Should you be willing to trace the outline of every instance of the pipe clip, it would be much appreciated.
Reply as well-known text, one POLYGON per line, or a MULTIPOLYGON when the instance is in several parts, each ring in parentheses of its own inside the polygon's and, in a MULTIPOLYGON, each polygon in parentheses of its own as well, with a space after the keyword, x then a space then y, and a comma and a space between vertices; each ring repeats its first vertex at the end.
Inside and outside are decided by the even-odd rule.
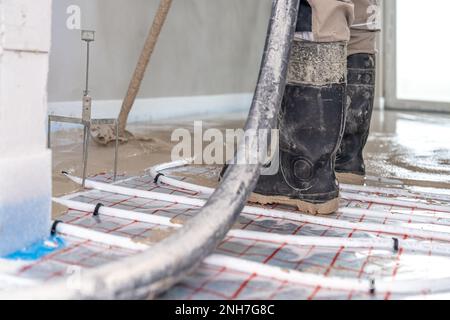
POLYGON ((393 248, 395 252, 398 252, 400 248, 399 239, 397 238, 393 238, 394 243, 394 247, 393 248))
POLYGON ((102 203, 98 203, 95 208, 93 214, 94 217, 98 217, 99 216, 99 212, 100 208, 104 206, 102 203))
POLYGON ((155 184, 158 184, 159 178, 162 176, 166 176, 164 174, 160 173, 158 173, 155 178, 154 181, 155 184))
POLYGON ((55 236, 57 233, 57 228, 58 224, 62 223, 63 222, 59 220, 55 220, 53 224, 52 223, 51 232, 51 236, 55 236))
POLYGON ((370 295, 374 296, 376 293, 376 283, 375 279, 371 279, 370 282, 370 295))

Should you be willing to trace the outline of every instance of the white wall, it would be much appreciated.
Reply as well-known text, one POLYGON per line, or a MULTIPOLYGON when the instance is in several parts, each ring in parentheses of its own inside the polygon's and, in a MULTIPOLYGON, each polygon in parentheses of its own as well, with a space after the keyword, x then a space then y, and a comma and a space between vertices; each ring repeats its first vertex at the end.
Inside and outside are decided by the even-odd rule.
POLYGON ((51 155, 46 146, 46 134, 47 95, 46 90, 48 67, 48 54, 50 46, 50 34, 51 0, 0 0, 0 182, 0 256, 13 252, 49 235, 50 229, 51 181, 51 155))
MULTIPOLYGON (((155 98, 182 97, 177 100, 170 99, 163 102, 166 108, 172 106, 174 111, 182 109, 184 113, 195 112, 196 99, 209 99, 209 112, 217 112, 235 108, 242 109, 248 108, 250 103, 249 93, 253 93, 258 74, 272 0, 175 0, 153 57, 139 96, 142 113, 135 111, 132 119, 146 116, 153 119, 159 116, 155 105, 160 106, 161 99, 151 100, 155 98), (229 94, 228 104, 224 106, 221 96, 229 94)), ((53 5, 53 41, 50 62, 49 93, 51 112, 71 114, 80 110, 77 106, 82 94, 84 79, 84 53, 79 32, 67 29, 66 21, 69 16, 66 11, 70 5, 77 5, 81 8, 82 28, 97 30, 97 40, 92 46, 91 93, 94 99, 94 113, 116 115, 121 100, 124 96, 130 79, 159 2, 155 0, 56 0, 53 5)))

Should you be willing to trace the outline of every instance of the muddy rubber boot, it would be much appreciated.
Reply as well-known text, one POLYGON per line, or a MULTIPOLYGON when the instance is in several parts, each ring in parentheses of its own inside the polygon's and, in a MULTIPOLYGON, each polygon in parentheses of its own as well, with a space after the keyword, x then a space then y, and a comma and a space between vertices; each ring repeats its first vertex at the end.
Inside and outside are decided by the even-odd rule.
POLYGON ((366 171, 363 156, 363 151, 368 139, 374 103, 376 62, 375 55, 371 54, 355 54, 348 57, 347 115, 344 136, 336 160, 336 170, 338 178, 341 183, 356 184, 364 184, 366 171))
POLYGON ((332 214, 339 208, 339 187, 335 174, 335 159, 342 137, 345 118, 346 66, 346 43, 321 43, 305 42, 297 39, 293 45, 288 77, 288 84, 286 88, 279 116, 280 144, 280 161, 278 173, 272 176, 261 176, 256 188, 249 201, 261 204, 281 204, 295 206, 301 211, 312 214, 332 214))

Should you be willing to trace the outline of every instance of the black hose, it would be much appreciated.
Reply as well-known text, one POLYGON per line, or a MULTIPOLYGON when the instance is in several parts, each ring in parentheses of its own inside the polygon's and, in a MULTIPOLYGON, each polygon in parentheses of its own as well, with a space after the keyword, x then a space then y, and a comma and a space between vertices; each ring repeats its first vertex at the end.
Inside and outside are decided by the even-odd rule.
MULTIPOLYGON (((261 165, 234 165, 230 166, 222 182, 199 213, 182 228, 170 237, 160 242, 145 252, 92 270, 81 276, 81 288, 68 288, 60 283, 49 284, 33 292, 27 289, 27 294, 34 298, 67 299, 123 299, 152 298, 168 289, 198 267, 204 258, 211 254, 226 235, 238 218, 259 177, 261 165)), ((291 45, 294 36, 299 0, 274 0, 264 53, 257 86, 245 129, 258 130, 274 129, 276 121, 285 87, 288 63, 291 45)))

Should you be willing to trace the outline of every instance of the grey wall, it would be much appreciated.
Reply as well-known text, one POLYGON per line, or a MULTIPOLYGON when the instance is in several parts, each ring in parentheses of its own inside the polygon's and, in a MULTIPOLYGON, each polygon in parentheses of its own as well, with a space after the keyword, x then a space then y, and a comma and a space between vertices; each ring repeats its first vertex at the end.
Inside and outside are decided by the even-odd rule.
MULTIPOLYGON (((140 94, 140 98, 206 95, 253 92, 256 81, 270 12, 271 0, 175 0, 158 44, 140 94)), ((66 22, 68 15, 66 11, 68 6, 74 4, 80 6, 82 11, 82 28, 88 29, 92 28, 97 31, 97 40, 92 47, 92 66, 91 87, 93 98, 107 100, 122 99, 125 93, 136 62, 160 0, 53 0, 53 15, 52 48, 50 60, 49 102, 79 100, 83 90, 84 72, 84 49, 80 40, 80 32, 67 29, 66 22)))

